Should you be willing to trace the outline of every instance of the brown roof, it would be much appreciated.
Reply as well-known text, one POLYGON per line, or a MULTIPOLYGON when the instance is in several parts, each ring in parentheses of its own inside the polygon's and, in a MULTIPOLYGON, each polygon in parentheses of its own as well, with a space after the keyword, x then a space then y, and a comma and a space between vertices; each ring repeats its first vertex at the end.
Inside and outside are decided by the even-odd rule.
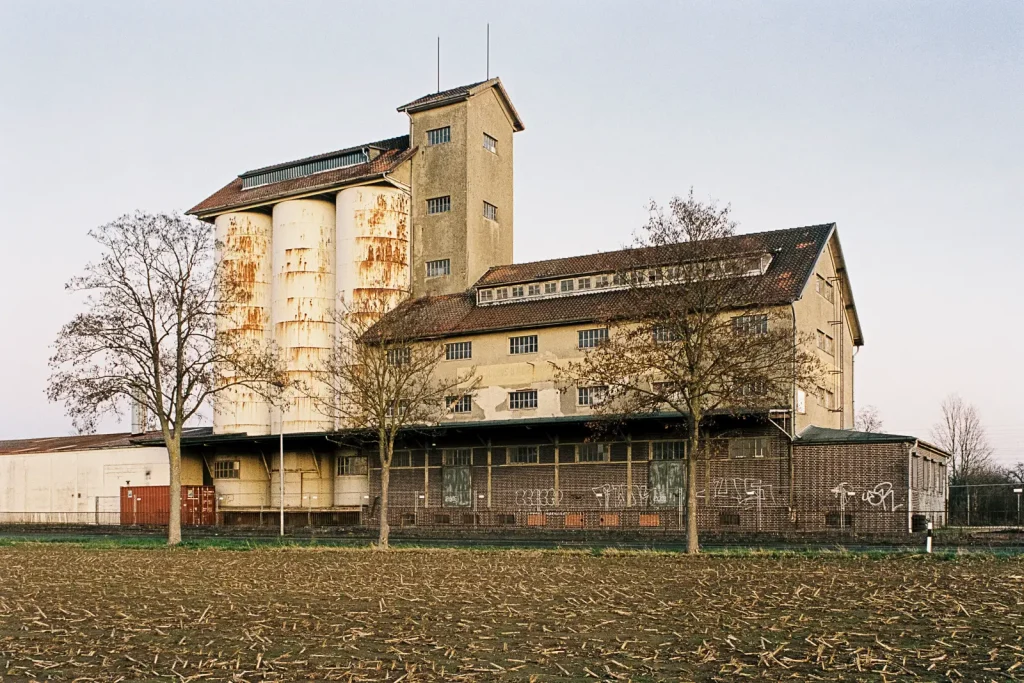
POLYGON ((448 105, 468 99, 469 97, 492 87, 496 88, 499 96, 509 111, 515 132, 522 131, 525 127, 498 77, 487 80, 466 85, 426 95, 399 107, 396 111, 403 112, 417 112, 448 105))
MULTIPOLYGON (((149 441, 151 446, 154 441, 162 442, 163 436, 161 431, 150 431, 140 434, 122 433, 77 435, 58 437, 46 437, 12 440, 0 440, 0 456, 9 455, 34 454, 133 447, 138 445, 138 441, 149 441)), ((183 436, 197 435, 209 432, 209 428, 198 427, 183 429, 183 436)))
MULTIPOLYGON (((391 316, 403 315, 405 325, 412 319, 413 337, 434 338, 492 331, 584 323, 606 318, 629 315, 632 302, 627 291, 614 290, 536 300, 525 299, 507 303, 476 305, 475 290, 481 287, 614 271, 627 267, 651 266, 666 263, 670 254, 677 260, 680 255, 678 245, 670 248, 635 249, 495 267, 486 272, 471 290, 459 294, 419 298, 406 303, 381 322, 386 325, 391 316)), ((748 305, 785 305, 799 298, 821 253, 834 231, 834 223, 792 229, 741 235, 721 241, 721 255, 772 252, 773 258, 766 272, 760 276, 748 305)))
POLYGON ((348 149, 367 147, 382 149, 382 153, 368 162, 329 171, 325 171, 275 183, 270 183, 247 189, 242 189, 243 181, 241 177, 280 168, 302 164, 339 155, 348 150, 341 150, 249 171, 234 179, 224 187, 186 212, 203 217, 224 211, 286 198, 290 196, 325 190, 373 178, 392 171, 411 156, 416 148, 409 148, 409 136, 401 136, 348 149))

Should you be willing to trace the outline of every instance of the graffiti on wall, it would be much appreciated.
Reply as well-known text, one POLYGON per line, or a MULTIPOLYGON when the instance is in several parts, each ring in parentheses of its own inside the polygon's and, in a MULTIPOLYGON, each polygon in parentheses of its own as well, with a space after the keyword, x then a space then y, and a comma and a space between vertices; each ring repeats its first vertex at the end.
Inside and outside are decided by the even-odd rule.
MULTIPOLYGON (((905 506, 896 504, 892 482, 880 482, 873 487, 863 490, 860 496, 860 500, 876 508, 880 507, 883 511, 894 512, 905 506)), ((846 482, 842 482, 829 490, 839 501, 841 510, 845 510, 847 500, 855 497, 857 492, 853 486, 846 482)))
POLYGON ((734 506, 744 508, 755 506, 759 504, 763 506, 773 506, 781 504, 776 500, 774 486, 770 484, 764 484, 762 479, 735 477, 729 478, 716 478, 711 481, 711 489, 712 504, 720 506, 734 506))
MULTIPOLYGON (((601 497, 605 502, 606 506, 613 506, 624 507, 628 505, 627 496, 629 490, 629 486, 622 484, 610 484, 606 483, 598 486, 592 487, 592 491, 596 497, 601 497)), ((632 487, 632 494, 633 504, 638 505, 646 505, 650 495, 647 485, 641 484, 634 484, 632 487)))
POLYGON ((515 502, 516 506, 529 508, 546 507, 553 507, 558 505, 562 502, 563 494, 560 490, 556 492, 554 488, 536 488, 532 489, 517 489, 515 492, 515 502))

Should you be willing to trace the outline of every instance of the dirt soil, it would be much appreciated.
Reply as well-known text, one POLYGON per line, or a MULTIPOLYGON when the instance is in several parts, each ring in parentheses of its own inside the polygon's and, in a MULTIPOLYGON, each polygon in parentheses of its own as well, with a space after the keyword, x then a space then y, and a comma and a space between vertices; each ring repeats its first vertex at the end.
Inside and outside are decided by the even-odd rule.
POLYGON ((534 551, 303 549, 222 550, 100 549, 79 546, 26 544, 0 548, 0 681, 67 680, 269 681, 276 680, 402 681, 737 680, 741 678, 866 681, 1024 680, 1024 560, 986 557, 746 557, 534 551))

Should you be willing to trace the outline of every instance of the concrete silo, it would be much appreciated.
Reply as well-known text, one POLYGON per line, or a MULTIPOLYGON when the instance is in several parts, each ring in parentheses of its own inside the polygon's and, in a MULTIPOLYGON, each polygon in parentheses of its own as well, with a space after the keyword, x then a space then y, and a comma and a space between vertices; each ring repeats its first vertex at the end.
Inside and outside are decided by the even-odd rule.
MULTIPOLYGON (((280 349, 288 376, 294 382, 302 382, 313 391, 325 392, 324 387, 314 384, 311 370, 330 354, 334 345, 335 273, 334 264, 335 252, 336 210, 333 202, 311 199, 286 200, 273 206, 273 288, 272 319, 275 339, 280 349)), ((333 421, 319 410, 314 400, 293 389, 287 401, 289 408, 283 413, 283 432, 289 433, 333 430, 333 421)), ((276 409, 271 416, 276 433, 279 419, 276 409)))
POLYGON ((394 305, 400 297, 409 291, 410 283, 409 252, 409 223, 410 201, 407 192, 391 186, 377 185, 348 188, 337 193, 337 286, 340 301, 344 302, 346 314, 374 318, 394 305))
MULTIPOLYGON (((218 215, 215 220, 218 254, 228 286, 221 290, 234 302, 224 307, 217 323, 218 338, 236 343, 243 349, 265 348, 273 339, 271 320, 272 292, 272 265, 271 261, 272 219, 268 214, 254 212, 235 212, 218 215)), ((232 387, 217 394, 213 421, 214 433, 247 433, 251 435, 270 434, 270 405, 253 390, 245 387, 232 387)), ((231 377, 226 371, 225 378, 231 377)))

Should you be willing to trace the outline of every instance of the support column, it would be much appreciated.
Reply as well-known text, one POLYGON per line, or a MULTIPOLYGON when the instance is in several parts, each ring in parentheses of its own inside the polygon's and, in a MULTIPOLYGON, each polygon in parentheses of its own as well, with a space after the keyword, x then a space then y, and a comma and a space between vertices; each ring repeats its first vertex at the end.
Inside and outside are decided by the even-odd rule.
POLYGON ((430 451, 425 449, 424 466, 424 508, 429 508, 429 465, 430 451))
POLYGON ((492 444, 490 438, 487 443, 487 506, 489 510, 492 506, 492 444))
POLYGON ((626 499, 628 508, 633 506, 633 487, 632 464, 632 447, 631 434, 627 438, 627 450, 626 473, 626 478, 627 494, 626 499))
POLYGON ((559 498, 559 439, 557 434, 554 439, 554 446, 555 450, 554 459, 554 500, 557 508, 557 502, 559 498))

